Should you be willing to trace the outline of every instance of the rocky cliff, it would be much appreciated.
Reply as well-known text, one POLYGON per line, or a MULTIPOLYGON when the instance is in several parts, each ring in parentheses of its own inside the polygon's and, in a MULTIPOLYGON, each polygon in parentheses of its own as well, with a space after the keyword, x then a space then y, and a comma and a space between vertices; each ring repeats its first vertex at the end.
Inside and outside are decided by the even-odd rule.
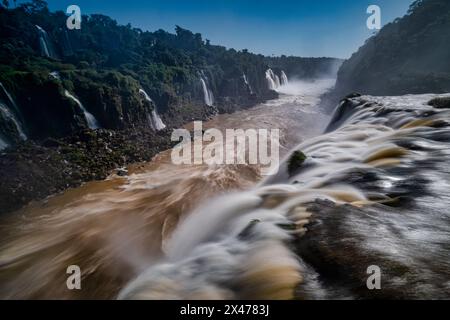
POLYGON ((408 14, 383 27, 378 33, 367 41, 349 60, 345 61, 339 71, 336 88, 333 94, 333 105, 342 97, 352 92, 375 95, 393 95, 431 93, 445 93, 450 91, 450 2, 446 0, 420 0, 414 2, 411 6, 408 14))
POLYGON ((32 199, 40 198, 92 179, 102 179, 113 169, 132 162, 150 160, 157 152, 170 147, 170 129, 179 127, 193 120, 205 120, 219 113, 233 112, 279 96, 275 90, 287 76, 282 68, 305 69, 311 75, 327 68, 333 59, 315 59, 312 65, 309 59, 290 60, 290 64, 282 65, 271 58, 214 45, 197 33, 177 27, 174 34, 161 30, 150 32, 119 24, 108 16, 98 15, 83 16, 81 30, 68 30, 66 26, 67 15, 63 12, 50 12, 44 1, 35 0, 10 9, 0 6, 0 151, 0 173, 3 177, 0 192, 0 212, 13 210, 32 199))
MULTIPOLYGON (((22 128, 27 139, 40 140, 50 137, 66 137, 86 128, 102 128, 114 130, 141 127, 156 130, 162 126, 176 127, 194 119, 205 119, 218 112, 231 112, 278 96, 267 83, 266 72, 272 63, 279 78, 282 70, 279 63, 259 55, 212 45, 199 34, 177 27, 175 35, 164 31, 148 32, 119 24, 110 18, 102 15, 84 16, 81 30, 68 30, 65 25, 67 17, 64 12, 50 12, 42 0, 20 5, 14 9, 0 8, 0 36, 2 43, 0 50, 0 72, 2 112, 0 116, 0 138, 3 146, 13 146, 23 139, 22 128)), ((309 75, 326 67, 332 59, 316 59, 312 65, 309 60, 292 60, 284 67, 308 70, 309 75)))

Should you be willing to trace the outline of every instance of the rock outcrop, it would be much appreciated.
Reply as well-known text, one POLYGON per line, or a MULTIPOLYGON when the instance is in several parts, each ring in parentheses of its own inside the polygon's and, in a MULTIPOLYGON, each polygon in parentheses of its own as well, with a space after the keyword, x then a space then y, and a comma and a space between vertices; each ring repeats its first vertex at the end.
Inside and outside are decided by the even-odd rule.
POLYGON ((349 60, 345 61, 339 71, 336 87, 329 97, 332 101, 330 107, 334 106, 337 101, 350 92, 358 92, 362 94, 379 95, 394 95, 450 92, 450 44, 448 40, 450 36, 450 2, 446 0, 419 0, 412 4, 407 15, 388 24, 362 46, 349 60))

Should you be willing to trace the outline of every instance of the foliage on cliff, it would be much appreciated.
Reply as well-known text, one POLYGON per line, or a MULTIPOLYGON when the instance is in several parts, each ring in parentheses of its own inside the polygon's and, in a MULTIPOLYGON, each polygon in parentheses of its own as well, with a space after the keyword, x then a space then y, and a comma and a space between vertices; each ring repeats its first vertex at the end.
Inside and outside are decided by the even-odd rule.
POLYGON ((379 33, 371 38, 348 60, 343 64, 339 72, 335 94, 341 97, 351 92, 376 95, 391 95, 423 93, 439 93, 450 92, 450 0, 419 0, 412 4, 407 15, 398 19, 382 28, 379 33))

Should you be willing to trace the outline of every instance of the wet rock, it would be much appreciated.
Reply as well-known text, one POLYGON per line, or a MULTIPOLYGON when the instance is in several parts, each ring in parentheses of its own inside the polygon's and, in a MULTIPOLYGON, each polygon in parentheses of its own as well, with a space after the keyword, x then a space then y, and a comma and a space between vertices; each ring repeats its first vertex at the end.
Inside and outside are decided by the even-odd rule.
POLYGON ((428 104, 429 105, 439 109, 450 109, 450 97, 438 97, 440 98, 436 98, 429 101, 428 104))
MULTIPOLYGON (((0 176, 2 177, 0 187, 0 213, 16 210, 32 200, 39 200, 70 187, 76 187, 85 181, 105 179, 115 168, 131 163, 150 160, 156 153, 170 148, 172 144, 169 131, 155 133, 151 128, 143 127, 138 130, 131 129, 118 131, 102 130, 95 131, 85 130, 65 138, 59 139, 52 138, 46 139, 42 145, 33 141, 22 142, 14 149, 5 150, 0 156, 0 176), (105 151, 105 145, 108 145, 109 151, 105 151)), ((120 170, 119 175, 127 174, 126 170, 120 170)))
POLYGON ((119 176, 127 176, 128 174, 128 170, 124 168, 119 168, 116 170, 116 174, 119 176))
POLYGON ((301 167, 307 158, 305 154, 299 150, 295 151, 294 151, 288 161, 288 172, 290 176, 293 176, 301 167))

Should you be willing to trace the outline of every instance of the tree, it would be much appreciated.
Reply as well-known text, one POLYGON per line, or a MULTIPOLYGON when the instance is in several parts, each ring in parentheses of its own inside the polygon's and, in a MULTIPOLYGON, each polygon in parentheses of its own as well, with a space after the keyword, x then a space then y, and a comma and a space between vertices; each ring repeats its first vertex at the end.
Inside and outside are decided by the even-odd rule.
POLYGON ((47 12, 49 11, 47 2, 43 0, 32 0, 32 2, 30 3, 25 3, 21 5, 27 11, 30 13, 47 12))

